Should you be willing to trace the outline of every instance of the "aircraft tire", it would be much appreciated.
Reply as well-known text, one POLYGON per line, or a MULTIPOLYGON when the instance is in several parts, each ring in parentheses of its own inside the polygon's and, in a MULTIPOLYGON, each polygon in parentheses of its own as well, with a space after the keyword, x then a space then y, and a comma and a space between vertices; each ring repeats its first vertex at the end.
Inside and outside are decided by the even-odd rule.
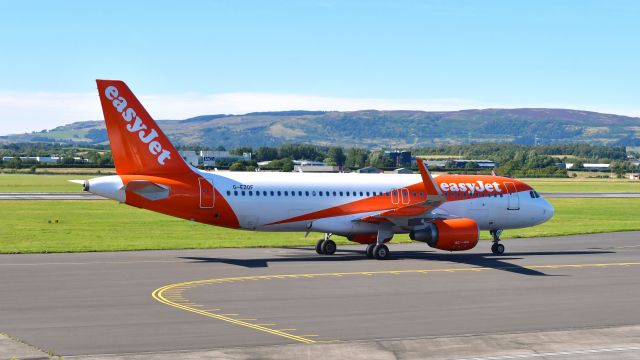
POLYGON ((505 248, 506 247, 502 244, 496 243, 494 244, 493 244, 491 249, 493 254, 500 255, 504 254, 505 248))
POLYGON ((379 245, 376 245, 373 250, 373 253, 376 259, 381 260, 388 258, 389 254, 389 250, 387 246, 383 244, 379 245))
POLYGON ((324 240, 321 247, 322 249, 322 253, 326 255, 333 255, 337 249, 337 247, 334 241, 330 240, 324 240))
POLYGON ((374 258, 374 249, 376 245, 375 243, 370 243, 372 244, 368 244, 366 250, 366 254, 367 258, 371 259, 374 258))
POLYGON ((323 246, 324 239, 320 239, 316 244, 315 249, 318 254, 322 255, 323 253, 322 244, 323 246))

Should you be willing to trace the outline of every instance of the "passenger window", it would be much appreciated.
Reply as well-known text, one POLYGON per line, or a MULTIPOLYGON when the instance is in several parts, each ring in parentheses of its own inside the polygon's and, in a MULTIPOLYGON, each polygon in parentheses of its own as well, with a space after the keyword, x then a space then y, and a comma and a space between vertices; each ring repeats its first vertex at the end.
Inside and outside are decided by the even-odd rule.
POLYGON ((390 192, 386 192, 386 196, 389 197, 390 196, 390 192))
POLYGON ((295 196, 295 191, 291 191, 291 196, 295 196))
POLYGON ((234 196, 238 196, 238 191, 234 191, 234 196))
POLYGON ((344 196, 342 191, 340 191, 339 194, 341 197, 344 196))
POLYGON ((348 190, 346 193, 346 196, 350 196, 350 192, 348 190))
POLYGON ((270 191, 270 195, 273 196, 274 196, 274 191, 270 191))
POLYGON ((363 193, 361 190, 359 193, 361 197, 365 195, 363 193))
POLYGON ((227 193, 228 197, 229 196, 231 195, 231 191, 228 190, 227 193))
POLYGON ((245 196, 245 191, 241 191, 241 195, 244 196, 245 196))
POLYGON ((336 191, 333 191, 333 196, 337 196, 336 193, 336 191))
POLYGON ((302 196, 302 191, 298 191, 298 195, 301 196, 302 196))
POLYGON ((256 191, 255 195, 258 196, 260 196, 260 191, 256 191))
POLYGON ((312 191, 312 196, 316 196, 316 191, 312 191))
POLYGON ((284 191, 284 196, 288 196, 288 191, 284 191))
POLYGON ((252 190, 251 192, 250 190, 248 193, 249 196, 252 196, 253 194, 252 190))
POLYGON ((366 196, 369 197, 370 196, 370 192, 366 192, 366 196))
POLYGON ((323 192, 321 191, 319 191, 318 194, 319 196, 323 196, 323 192))
POLYGON ((277 191, 277 195, 280 196, 281 196, 281 191, 277 191))
POLYGON ((420 192, 420 197, 423 198, 424 197, 424 193, 422 192, 420 192))
POLYGON ((267 196, 267 191, 263 191, 263 196, 267 196))
POLYGON ((414 198, 417 197, 417 193, 415 192, 413 192, 413 196, 414 198))

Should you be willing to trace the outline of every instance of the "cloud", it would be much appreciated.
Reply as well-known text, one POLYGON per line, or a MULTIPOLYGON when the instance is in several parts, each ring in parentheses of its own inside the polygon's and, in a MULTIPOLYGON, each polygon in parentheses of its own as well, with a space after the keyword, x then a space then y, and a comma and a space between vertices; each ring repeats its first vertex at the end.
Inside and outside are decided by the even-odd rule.
MULTIPOLYGON (((209 95, 188 93, 175 95, 161 94, 139 95, 140 100, 155 119, 183 119, 204 114, 243 114, 248 112, 294 110, 331 110, 348 111, 369 109, 386 110, 407 110, 448 111, 477 108, 551 107, 599 111, 636 116, 640 115, 640 109, 623 109, 612 107, 599 108, 576 106, 558 106, 550 104, 504 104, 488 103, 470 99, 443 98, 439 99, 396 99, 374 98, 351 98, 275 93, 236 92, 209 95)), ((49 129, 76 121, 95 120, 103 118, 97 93, 64 93, 0 91, 0 135, 28 132, 49 129)))

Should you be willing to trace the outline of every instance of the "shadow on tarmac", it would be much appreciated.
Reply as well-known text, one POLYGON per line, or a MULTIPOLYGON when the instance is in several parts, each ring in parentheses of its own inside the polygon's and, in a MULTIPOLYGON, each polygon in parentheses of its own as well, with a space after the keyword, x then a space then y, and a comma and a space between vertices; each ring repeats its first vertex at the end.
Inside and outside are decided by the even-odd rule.
MULTIPOLYGON (((403 260, 407 259, 455 263, 499 270, 522 275, 533 276, 564 276, 562 275, 549 275, 539 271, 508 262, 508 260, 520 260, 524 257, 533 256, 593 255, 615 253, 614 251, 586 251, 532 252, 518 252, 500 256, 489 254, 463 254, 437 253, 433 251, 392 251, 389 259, 383 261, 403 260)), ((312 252, 314 256, 303 256, 289 255, 277 257, 254 259, 239 259, 204 257, 179 257, 182 259, 191 260, 195 263, 221 263, 251 268, 261 268, 268 267, 270 263, 303 262, 332 262, 355 261, 379 261, 366 258, 364 251, 347 249, 337 251, 334 255, 328 256, 315 254, 315 250, 311 248, 287 248, 312 252)))

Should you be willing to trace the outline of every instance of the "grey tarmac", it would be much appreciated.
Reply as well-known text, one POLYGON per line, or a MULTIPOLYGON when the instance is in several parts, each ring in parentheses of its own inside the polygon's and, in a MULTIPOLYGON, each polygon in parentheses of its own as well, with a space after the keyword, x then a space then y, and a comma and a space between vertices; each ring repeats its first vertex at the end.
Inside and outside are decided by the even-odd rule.
MULTIPOLYGON (((466 359, 470 358, 595 359, 633 359, 640 358, 640 232, 506 240, 507 254, 498 257, 489 253, 490 242, 482 242, 470 252, 448 253, 432 249, 423 244, 391 244, 392 260, 383 261, 365 259, 363 246, 342 246, 334 256, 318 256, 313 249, 302 247, 24 255, 0 255, 0 331, 46 352, 70 358, 118 359, 141 358, 320 358, 333 357, 466 359), (159 302, 151 293, 166 286, 166 303, 159 302)), ((0 340, 0 358, 15 355, 5 354, 0 340)))

